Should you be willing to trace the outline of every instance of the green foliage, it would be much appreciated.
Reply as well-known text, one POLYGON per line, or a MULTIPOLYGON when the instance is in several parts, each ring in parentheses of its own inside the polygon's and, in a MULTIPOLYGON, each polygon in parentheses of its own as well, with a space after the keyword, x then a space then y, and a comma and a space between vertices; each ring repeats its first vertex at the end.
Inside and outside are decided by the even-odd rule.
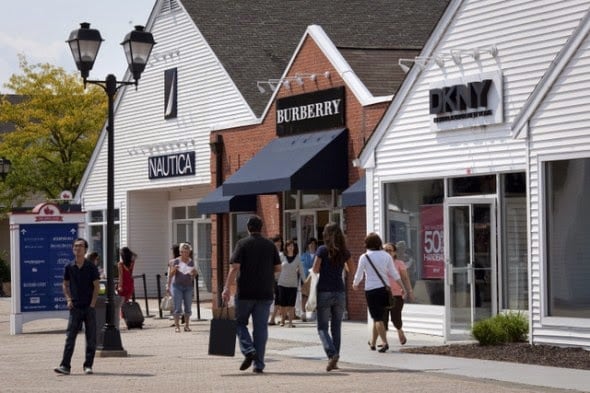
POLYGON ((500 325, 503 329, 507 333, 509 342, 525 342, 527 338, 528 330, 528 319, 522 313, 518 312, 519 313, 510 313, 500 314, 495 317, 500 325))
POLYGON ((0 99, 0 122, 14 124, 16 130, 0 136, 0 156, 7 158, 12 162, 12 168, 5 181, 0 186, 0 204, 8 208, 21 205, 27 198, 43 196, 48 199, 56 198, 62 190, 68 190, 75 193, 78 187, 107 115, 107 97, 99 86, 90 86, 85 90, 79 75, 67 73, 61 68, 46 64, 29 65, 23 55, 20 58, 21 75, 13 74, 4 87, 24 98, 23 102, 12 104, 4 98, 0 99))
POLYGON ((528 320, 522 313, 508 313, 506 314, 500 314, 493 317, 476 322, 472 328, 472 335, 478 341, 480 345, 497 345, 509 342, 517 342, 526 341, 528 330, 528 320))
POLYGON ((480 345, 496 345, 501 344, 506 342, 508 335, 498 323, 492 319, 487 319, 476 322, 473 326, 472 329, 472 334, 478 341, 480 345))
POLYGON ((5 282, 10 282, 11 280, 10 263, 4 260, 5 259, 0 258, 0 283, 5 282))

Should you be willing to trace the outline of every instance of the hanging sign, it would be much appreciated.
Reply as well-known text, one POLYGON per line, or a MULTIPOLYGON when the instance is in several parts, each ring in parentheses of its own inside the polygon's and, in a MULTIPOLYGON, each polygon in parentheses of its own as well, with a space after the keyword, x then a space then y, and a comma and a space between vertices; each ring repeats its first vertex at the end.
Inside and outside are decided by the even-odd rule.
POLYGON ((148 175, 149 179, 164 178, 195 175, 195 151, 189 151, 187 152, 181 152, 173 154, 149 157, 148 160, 148 175))
POLYGON ((458 79, 449 79, 431 85, 429 92, 429 112, 432 116, 431 130, 437 131, 495 124, 503 122, 503 83, 502 74, 498 72, 464 76, 458 79))
POLYGON ((277 100, 276 105, 276 132, 279 137, 315 131, 318 131, 345 126, 345 91, 344 86, 330 89, 287 97, 277 100))

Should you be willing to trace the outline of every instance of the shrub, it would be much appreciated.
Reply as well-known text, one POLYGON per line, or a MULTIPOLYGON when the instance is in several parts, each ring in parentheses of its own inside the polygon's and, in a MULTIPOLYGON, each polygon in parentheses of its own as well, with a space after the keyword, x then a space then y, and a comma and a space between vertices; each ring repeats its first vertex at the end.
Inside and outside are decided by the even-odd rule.
POLYGON ((500 314, 490 318, 476 322, 472 328, 472 335, 478 341, 480 345, 496 345, 508 342, 519 342, 526 341, 528 330, 528 320, 522 313, 509 313, 507 314, 500 314))
POLYGON ((496 345, 504 343, 507 341, 507 334, 500 324, 492 318, 482 320, 475 323, 472 328, 472 334, 474 338, 478 341, 480 345, 496 345))
POLYGON ((10 282, 11 280, 10 264, 4 260, 5 259, 0 258, 0 283, 3 282, 10 282))
POLYGON ((508 342, 525 342, 527 338, 528 330, 528 320, 522 313, 518 312, 519 313, 512 313, 500 314, 494 317, 506 332, 508 336, 508 342))

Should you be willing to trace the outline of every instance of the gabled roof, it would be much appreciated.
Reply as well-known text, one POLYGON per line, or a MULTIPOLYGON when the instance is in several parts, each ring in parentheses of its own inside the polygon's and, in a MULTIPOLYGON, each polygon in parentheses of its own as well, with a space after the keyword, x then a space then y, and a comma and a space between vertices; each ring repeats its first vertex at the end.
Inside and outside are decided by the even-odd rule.
MULTIPOLYGON (((183 5, 257 116, 263 112, 269 97, 259 92, 255 82, 280 78, 307 27, 314 24, 321 26, 337 47, 347 51, 352 65, 355 50, 366 49, 375 60, 388 61, 387 52, 392 50, 421 49, 448 4, 449 0, 370 0, 341 0, 337 2, 326 0, 284 0, 280 1, 256 0, 241 1, 229 0, 179 0, 183 5), (375 57, 379 53, 381 58, 375 57)), ((366 62, 360 74, 371 74, 366 62)))
MULTIPOLYGON (((387 110, 385 112, 376 128, 360 153, 359 158, 360 167, 367 168, 374 166, 374 152, 387 132, 389 126, 397 114, 398 110, 402 105, 411 91, 422 71, 420 67, 412 67, 400 87, 387 110)), ((432 33, 425 42, 421 52, 421 56, 430 57, 439 41, 442 37, 455 16, 463 0, 451 0, 446 9, 434 26, 432 33)))

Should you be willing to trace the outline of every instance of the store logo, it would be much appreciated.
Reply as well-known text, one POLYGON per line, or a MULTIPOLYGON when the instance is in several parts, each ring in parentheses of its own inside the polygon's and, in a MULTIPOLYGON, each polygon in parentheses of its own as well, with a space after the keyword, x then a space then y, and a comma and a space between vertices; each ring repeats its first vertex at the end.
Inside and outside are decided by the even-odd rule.
POLYGON ((195 154, 194 150, 189 152, 184 152, 168 155, 149 157, 148 160, 148 165, 149 179, 173 177, 195 175, 195 154))
POLYGON ((437 89, 430 89, 430 114, 438 114, 452 112, 464 111, 468 109, 487 108, 488 104, 488 93, 493 80, 487 79, 479 82, 473 82, 462 85, 455 85, 437 89))
POLYGON ((490 73, 472 75, 452 80, 447 80, 432 84, 429 90, 429 113, 433 115, 432 129, 438 131, 446 129, 454 129, 500 123, 503 121, 503 103, 502 76, 500 72, 488 72, 490 73))
POLYGON ((339 87, 315 92, 286 97, 277 100, 276 107, 276 117, 277 137, 285 136, 330 129, 338 127, 343 127, 345 123, 345 92, 344 87, 339 87))

